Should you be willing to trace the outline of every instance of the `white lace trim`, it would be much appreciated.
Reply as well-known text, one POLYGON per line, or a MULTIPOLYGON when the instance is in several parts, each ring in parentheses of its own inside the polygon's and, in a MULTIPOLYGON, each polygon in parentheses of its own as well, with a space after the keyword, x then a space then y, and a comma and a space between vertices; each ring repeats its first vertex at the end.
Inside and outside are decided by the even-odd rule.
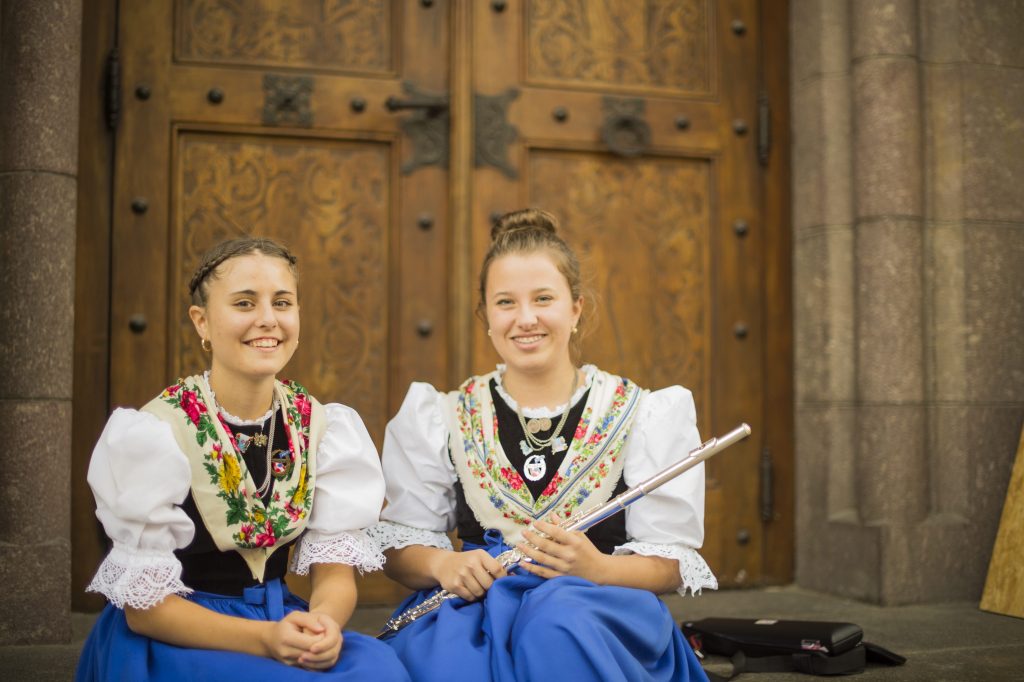
POLYGON ((377 544, 381 551, 388 549, 399 549, 413 545, 420 545, 447 550, 453 549, 450 539, 444 532, 419 529, 388 521, 383 521, 367 529, 367 533, 377 544))
POLYGON ((339 535, 321 539, 316 539, 308 533, 300 539, 291 559, 290 570, 299 575, 307 575, 312 564, 343 564, 356 567, 360 573, 377 571, 383 568, 385 559, 374 540, 363 530, 343 532, 339 535))
POLYGON ((193 592, 180 581, 181 563, 171 552, 132 549, 116 544, 104 560, 86 590, 103 594, 115 607, 122 608, 129 606, 138 609, 150 609, 169 595, 175 594, 183 596, 193 592))
POLYGON ((268 409, 266 413, 260 418, 249 420, 238 417, 230 413, 217 402, 215 393, 210 384, 210 370, 206 370, 203 375, 210 396, 222 417, 228 422, 235 426, 263 426, 274 411, 274 406, 268 409))
POLYGON ((682 596, 686 595, 688 589, 693 596, 699 595, 702 589, 718 589, 717 580, 708 565, 696 550, 685 546, 632 541, 616 547, 613 554, 617 555, 626 554, 636 554, 648 556, 656 556, 678 560, 681 583, 677 591, 682 596))
MULTIPOLYGON (((569 406, 574 406, 590 388, 596 367, 590 364, 586 364, 581 367, 585 374, 585 382, 578 387, 569 402, 552 408, 542 407, 523 407, 523 416, 527 418, 550 418, 561 415, 569 406)), ((502 384, 502 380, 506 365, 498 363, 497 367, 499 371, 495 380, 497 392, 512 410, 518 410, 518 403, 507 393, 502 384)))

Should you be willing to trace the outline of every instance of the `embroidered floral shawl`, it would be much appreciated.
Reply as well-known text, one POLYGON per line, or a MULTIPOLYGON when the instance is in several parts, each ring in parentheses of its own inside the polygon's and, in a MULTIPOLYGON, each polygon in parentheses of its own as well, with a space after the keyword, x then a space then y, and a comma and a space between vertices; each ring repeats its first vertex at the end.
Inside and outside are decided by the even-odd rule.
POLYGON ((467 502, 483 529, 500 529, 507 543, 514 544, 520 540, 522 530, 532 522, 557 510, 563 517, 593 508, 609 500, 623 470, 622 451, 641 398, 646 392, 629 380, 598 370, 593 377, 588 399, 568 451, 559 468, 536 501, 502 449, 489 382, 496 373, 471 378, 458 389, 445 395, 445 417, 450 435, 449 447, 467 502))
POLYGON ((279 404, 284 406, 285 422, 293 465, 286 477, 274 481, 274 492, 268 505, 264 504, 228 427, 219 414, 204 378, 199 375, 181 379, 143 407, 170 425, 177 442, 190 462, 192 494, 203 521, 220 551, 237 551, 247 563, 255 579, 262 582, 267 559, 280 547, 297 538, 305 526, 312 507, 317 446, 326 428, 324 409, 299 383, 275 381, 274 390, 279 404))

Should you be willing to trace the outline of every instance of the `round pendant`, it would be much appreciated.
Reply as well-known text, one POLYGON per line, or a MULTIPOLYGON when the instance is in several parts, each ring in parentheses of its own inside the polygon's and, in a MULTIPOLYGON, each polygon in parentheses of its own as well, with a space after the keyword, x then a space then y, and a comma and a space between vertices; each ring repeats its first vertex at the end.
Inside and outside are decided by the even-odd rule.
POLYGON ((526 458, 524 466, 524 474, 526 478, 532 482, 540 481, 546 474, 546 462, 544 456, 535 454, 526 458))
POLYGON ((545 417, 543 418, 532 418, 527 421, 527 429, 530 434, 535 434, 541 431, 546 431, 550 429, 552 424, 551 419, 545 417))
POLYGON ((294 467, 294 462, 289 449, 276 450, 271 457, 271 470, 273 477, 277 480, 284 480, 290 477, 294 467))

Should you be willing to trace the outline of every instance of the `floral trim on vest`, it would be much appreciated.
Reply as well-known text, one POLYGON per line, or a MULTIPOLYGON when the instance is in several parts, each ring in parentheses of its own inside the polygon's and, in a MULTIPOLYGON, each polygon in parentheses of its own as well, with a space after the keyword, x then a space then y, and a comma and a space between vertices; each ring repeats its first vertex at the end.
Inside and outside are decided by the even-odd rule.
POLYGON ((275 381, 274 391, 283 409, 292 465, 286 478, 274 481, 274 491, 268 505, 256 494, 257 487, 238 449, 232 432, 219 413, 203 376, 190 376, 169 387, 143 408, 170 424, 179 445, 188 458, 192 472, 191 490, 200 515, 220 551, 237 551, 245 559, 256 579, 262 581, 266 561, 275 550, 298 537, 305 526, 313 503, 316 448, 326 427, 323 407, 298 383, 275 381))
POLYGON ((452 457, 468 503, 484 529, 497 528, 512 543, 518 541, 523 527, 556 511, 564 516, 591 509, 608 500, 621 476, 623 465, 621 453, 644 391, 628 380, 597 370, 594 375, 588 400, 564 461, 536 501, 519 474, 505 455, 498 437, 498 424, 488 383, 494 373, 481 377, 472 377, 457 390, 446 395, 452 457))

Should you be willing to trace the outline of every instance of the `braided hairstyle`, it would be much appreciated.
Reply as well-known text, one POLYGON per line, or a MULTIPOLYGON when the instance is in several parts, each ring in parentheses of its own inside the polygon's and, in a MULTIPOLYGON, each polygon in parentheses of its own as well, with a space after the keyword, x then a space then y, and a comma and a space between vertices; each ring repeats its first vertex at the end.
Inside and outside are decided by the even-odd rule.
POLYGON ((298 280, 298 274, 296 266, 297 258, 283 245, 269 238, 255 237, 243 237, 224 241, 213 247, 204 254, 197 269, 189 282, 189 291, 193 305, 206 306, 209 281, 218 278, 218 267, 231 258, 258 253, 270 257, 278 257, 287 261, 291 272, 298 280))
MULTIPOLYGON (((579 261, 575 253, 558 234, 558 221, 551 213, 537 208, 527 208, 509 212, 497 219, 491 229, 491 244, 483 260, 479 276, 479 300, 476 312, 478 317, 486 323, 486 288, 489 269, 495 259, 512 254, 527 254, 543 251, 547 252, 561 274, 565 277, 573 300, 577 300, 587 292, 582 281, 579 261)), ((570 337, 570 348, 575 361, 579 359, 580 351, 579 342, 583 335, 585 313, 581 315, 576 326, 582 331, 570 337)))

